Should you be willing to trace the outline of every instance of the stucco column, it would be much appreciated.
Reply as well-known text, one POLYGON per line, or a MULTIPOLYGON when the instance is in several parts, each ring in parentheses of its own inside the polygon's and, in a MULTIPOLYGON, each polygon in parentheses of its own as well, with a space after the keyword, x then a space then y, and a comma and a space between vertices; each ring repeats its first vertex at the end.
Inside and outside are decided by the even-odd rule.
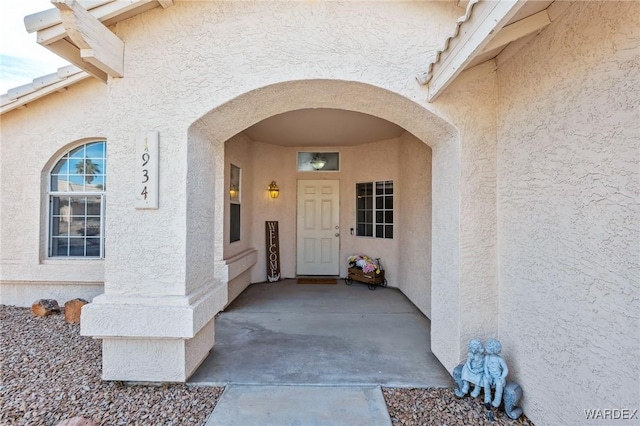
POLYGON ((468 339, 496 337, 498 333, 497 228, 497 150, 497 126, 496 119, 497 89, 495 72, 469 74, 452 84, 432 107, 457 127, 459 135, 454 143, 436 145, 433 149, 433 217, 432 322, 432 350, 449 371, 465 358, 468 339), (435 246, 439 241, 443 243, 440 247, 435 246), (482 99, 482 107, 477 101, 482 99))
POLYGON ((109 142, 110 170, 108 210, 106 226, 107 252, 105 259, 105 293, 97 297, 83 309, 80 333, 102 339, 103 355, 103 380, 166 382, 185 382, 208 354, 214 343, 214 316, 226 303, 226 287, 215 279, 215 263, 210 261, 208 273, 193 274, 192 262, 206 262, 213 257, 213 223, 216 212, 212 205, 215 192, 208 182, 215 173, 205 139, 188 140, 186 127, 160 128, 160 166, 159 209, 136 210, 132 190, 135 179, 135 136, 128 131, 116 134, 109 142))

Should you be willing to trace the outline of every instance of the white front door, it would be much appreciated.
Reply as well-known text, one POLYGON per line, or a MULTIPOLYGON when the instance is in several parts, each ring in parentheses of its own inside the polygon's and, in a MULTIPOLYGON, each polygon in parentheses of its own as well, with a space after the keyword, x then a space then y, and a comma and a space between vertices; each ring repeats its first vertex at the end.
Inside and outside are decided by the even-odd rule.
POLYGON ((339 275, 339 180, 299 180, 297 192, 297 275, 339 275))

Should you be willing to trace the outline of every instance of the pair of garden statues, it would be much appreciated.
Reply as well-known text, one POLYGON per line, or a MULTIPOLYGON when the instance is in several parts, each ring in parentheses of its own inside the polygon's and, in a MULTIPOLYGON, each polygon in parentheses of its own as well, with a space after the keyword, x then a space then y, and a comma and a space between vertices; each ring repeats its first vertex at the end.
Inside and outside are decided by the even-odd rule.
MULTIPOLYGON (((452 373, 457 385, 455 392, 456 396, 462 397, 469 393, 472 383, 471 397, 479 397, 480 393, 484 388, 484 401, 487 409, 493 407, 498 408, 504 398, 504 408, 507 416, 513 419, 519 418, 522 413, 522 409, 517 404, 522 395, 522 390, 518 384, 513 382, 507 383, 506 379, 509 371, 504 358, 500 355, 502 348, 501 343, 495 339, 488 339, 485 345, 478 339, 471 339, 468 345, 468 354, 466 362, 457 366, 452 373), (494 388, 493 399, 491 392, 494 388)), ((490 412, 490 420, 494 419, 490 412)))
POLYGON ((469 392, 470 384, 475 385, 470 395, 473 397, 478 397, 482 388, 484 388, 485 405, 490 403, 496 408, 500 406, 508 372, 508 368, 505 361, 500 354, 502 348, 500 342, 495 339, 488 339, 484 348, 481 341, 477 339, 471 339, 468 345, 468 354, 467 359, 461 370, 462 388, 456 390, 456 394, 459 398, 465 395, 469 392), (496 388, 492 402, 491 393, 491 388, 496 388))

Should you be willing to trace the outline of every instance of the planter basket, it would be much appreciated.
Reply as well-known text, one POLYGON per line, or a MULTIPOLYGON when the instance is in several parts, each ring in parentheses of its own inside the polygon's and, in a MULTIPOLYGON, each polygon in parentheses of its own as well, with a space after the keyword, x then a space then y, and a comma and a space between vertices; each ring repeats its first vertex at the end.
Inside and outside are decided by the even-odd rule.
POLYGON ((375 290, 378 286, 387 287, 387 281, 385 277, 385 271, 382 269, 378 275, 374 272, 369 273, 357 268, 350 267, 348 270, 348 274, 345 280, 345 284, 350 285, 355 281, 361 282, 367 284, 370 290, 375 290))

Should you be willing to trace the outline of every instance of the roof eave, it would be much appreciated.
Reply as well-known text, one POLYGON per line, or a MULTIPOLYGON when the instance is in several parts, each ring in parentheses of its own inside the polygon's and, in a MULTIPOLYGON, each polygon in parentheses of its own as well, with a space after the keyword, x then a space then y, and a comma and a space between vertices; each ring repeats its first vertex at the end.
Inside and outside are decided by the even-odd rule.
POLYGON ((0 97, 0 115, 13 110, 23 107, 27 104, 55 92, 62 91, 71 85, 90 77, 89 74, 72 65, 60 68, 57 72, 33 79, 33 82, 10 90, 5 94, 0 97))

